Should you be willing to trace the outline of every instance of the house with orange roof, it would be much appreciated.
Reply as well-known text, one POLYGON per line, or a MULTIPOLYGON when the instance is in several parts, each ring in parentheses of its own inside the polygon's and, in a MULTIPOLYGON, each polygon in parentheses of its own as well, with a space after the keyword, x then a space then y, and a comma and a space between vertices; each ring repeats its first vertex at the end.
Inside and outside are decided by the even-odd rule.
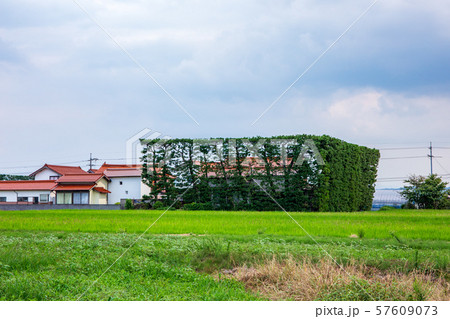
POLYGON ((52 165, 46 164, 36 171, 30 174, 36 180, 56 180, 62 176, 68 174, 89 174, 80 167, 70 166, 52 165))
POLYGON ((105 175, 109 179, 108 190, 111 192, 108 197, 108 204, 114 204, 124 199, 134 199, 139 200, 143 198, 143 195, 148 195, 150 192, 150 187, 142 182, 141 173, 142 175, 142 165, 107 164, 106 161, 98 170, 92 170, 93 173, 98 174, 100 173, 105 175))
POLYGON ((0 204, 54 204, 77 205, 92 204, 97 205, 107 204, 110 191, 108 191, 108 184, 110 181, 103 173, 95 174, 90 174, 79 167, 54 165, 46 164, 38 170, 29 175, 35 177, 35 180, 19 181, 0 181, 0 204))
POLYGON ((99 169, 92 169, 87 172, 80 167, 55 165, 46 164, 36 171, 29 175, 36 180, 22 181, 0 181, 0 204, 10 203, 11 204, 44 204, 67 205, 97 205, 114 204, 120 202, 124 199, 130 199, 139 200, 150 193, 150 187, 142 183, 141 174, 142 165, 107 164, 105 162, 99 169))
POLYGON ((108 184, 110 180, 103 174, 90 174, 67 174, 60 177, 56 182, 57 184, 53 190, 56 198, 56 204, 79 204, 81 205, 86 204, 103 205, 108 203, 108 195, 111 193, 108 189, 108 184))
POLYGON ((56 182, 51 180, 42 180, 40 181, 0 181, 0 204, 14 203, 15 204, 52 204, 54 195, 53 190, 56 186, 56 182))

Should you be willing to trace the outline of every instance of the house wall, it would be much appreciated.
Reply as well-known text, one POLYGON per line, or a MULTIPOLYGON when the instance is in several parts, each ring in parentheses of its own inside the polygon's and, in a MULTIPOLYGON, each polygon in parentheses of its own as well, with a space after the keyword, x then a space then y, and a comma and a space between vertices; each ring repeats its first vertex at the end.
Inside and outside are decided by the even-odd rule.
MULTIPOLYGON (((108 197, 112 194, 107 194, 99 193, 93 189, 91 190, 90 191, 90 204, 95 204, 93 205, 100 204, 108 204, 108 197)), ((96 187, 102 187, 105 189, 109 190, 110 186, 110 184, 105 178, 101 178, 96 184, 96 187)))
POLYGON ((89 204, 99 204, 99 193, 95 191, 92 189, 91 191, 90 189, 89 196, 89 204))
POLYGON ((50 176, 61 176, 61 175, 48 168, 45 168, 40 172, 35 175, 35 180, 50 180, 50 176))
MULTIPOLYGON (((52 205, 14 205, 8 204, 2 205, 0 202, 0 211, 11 211, 34 210, 51 210, 56 208, 52 205)), ((80 209, 84 210, 88 209, 103 210, 119 210, 121 206, 117 205, 64 205, 62 204, 57 206, 58 209, 80 209)))
POLYGON ((90 193, 90 202, 88 203, 95 205, 101 204, 103 205, 108 204, 108 202, 107 198, 109 194, 106 194, 100 193, 94 190, 91 190, 90 193))
POLYGON ((6 197, 6 201, 9 202, 17 202, 17 197, 28 197, 28 202, 31 203, 33 202, 33 197, 38 197, 40 203, 40 195, 43 194, 49 195, 49 201, 53 201, 54 197, 54 195, 52 192, 44 190, 39 190, 41 191, 17 191, 17 193, 13 191, 0 191, 0 197, 6 197))
POLYGON ((143 195, 149 195, 151 190, 151 188, 147 185, 142 182, 142 179, 141 182, 141 197, 140 197, 141 199, 143 195))
POLYGON ((142 187, 141 176, 135 177, 110 177, 111 181, 108 186, 108 190, 111 192, 108 196, 108 204, 114 204, 118 202, 122 199, 141 199, 143 194, 142 191, 142 187), (122 182, 122 185, 119 183, 122 182))
POLYGON ((98 193, 99 195, 99 200, 98 204, 102 204, 104 205, 108 204, 107 197, 108 194, 98 193))
POLYGON ((97 187, 102 187, 108 190, 108 181, 104 178, 102 178, 96 183, 97 187))

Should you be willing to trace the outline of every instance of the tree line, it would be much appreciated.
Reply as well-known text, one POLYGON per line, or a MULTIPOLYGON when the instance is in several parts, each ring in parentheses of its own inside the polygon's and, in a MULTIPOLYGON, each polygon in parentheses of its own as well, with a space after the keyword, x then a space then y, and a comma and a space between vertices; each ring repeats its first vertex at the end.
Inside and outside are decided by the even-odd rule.
POLYGON ((152 188, 148 198, 152 203, 161 202, 165 205, 170 205, 178 199, 176 206, 184 205, 191 208, 229 210, 281 210, 280 206, 289 211, 356 211, 369 210, 372 206, 378 163, 380 155, 378 150, 352 144, 330 136, 298 135, 285 136, 242 138, 221 138, 204 140, 186 139, 174 139, 166 140, 156 139, 141 141, 144 145, 142 157, 143 165, 142 180, 152 188))

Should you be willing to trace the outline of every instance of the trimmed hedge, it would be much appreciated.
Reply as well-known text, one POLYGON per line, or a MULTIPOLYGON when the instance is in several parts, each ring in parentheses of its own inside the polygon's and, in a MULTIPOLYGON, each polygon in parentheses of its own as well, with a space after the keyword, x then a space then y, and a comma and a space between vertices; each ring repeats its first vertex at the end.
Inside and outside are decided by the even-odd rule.
POLYGON ((163 202, 169 206, 180 194, 185 206, 191 204, 195 207, 200 204, 211 205, 209 209, 232 210, 281 210, 280 206, 289 211, 359 211, 371 209, 379 158, 380 154, 378 150, 352 144, 328 136, 294 135, 268 138, 210 139, 210 145, 198 144, 194 139, 146 140, 143 152, 143 181, 152 188, 150 196, 154 199, 163 194, 163 202), (315 153, 314 149, 303 147, 312 143, 316 146, 319 154, 315 153), (212 143, 220 139, 222 147, 218 148, 212 143), (259 158, 260 165, 255 164, 259 158), (303 161, 297 162, 300 157, 303 161))

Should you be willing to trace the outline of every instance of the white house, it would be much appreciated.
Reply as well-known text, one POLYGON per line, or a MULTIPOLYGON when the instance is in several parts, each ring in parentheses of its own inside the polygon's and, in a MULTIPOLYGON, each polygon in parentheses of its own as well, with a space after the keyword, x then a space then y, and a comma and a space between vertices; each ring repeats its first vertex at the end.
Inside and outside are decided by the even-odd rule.
POLYGON ((37 204, 50 204, 55 203, 56 192, 54 190, 57 185, 56 181, 62 176, 68 174, 84 174, 88 175, 89 174, 79 167, 54 165, 44 164, 46 165, 29 175, 36 179, 33 181, 0 181, 0 203, 37 204))
POLYGON ((142 199, 143 195, 149 195, 150 191, 150 187, 142 183, 141 174, 141 165, 124 165, 108 164, 104 163, 99 169, 93 169, 87 172, 78 167, 68 166, 52 165, 46 164, 38 170, 29 175, 34 176, 35 180, 29 181, 0 181, 0 204, 62 204, 67 205, 76 204, 81 205, 86 204, 114 204, 119 202, 123 199, 131 199, 138 200, 142 199))
POLYGON ((89 174, 80 167, 69 166, 53 165, 46 164, 36 171, 29 175, 34 177, 35 181, 42 180, 58 180, 61 176, 69 174, 89 174))
POLYGON ((108 183, 111 181, 103 174, 90 174, 78 167, 53 165, 46 164, 29 176, 35 176, 35 180, 19 181, 0 181, 0 204, 93 204, 108 204, 108 183))
POLYGON ((0 204, 10 203, 27 204, 48 204, 53 202, 54 198, 53 188, 56 186, 56 182, 47 180, 48 181, 0 181, 0 204))
POLYGON ((109 179, 103 174, 87 174, 67 174, 60 177, 56 182, 57 184, 54 190, 56 197, 56 204, 108 204, 108 196, 110 192, 107 188, 108 188, 109 179))
POLYGON ((108 190, 111 192, 108 197, 108 204, 114 204, 119 202, 123 199, 134 199, 138 200, 142 199, 143 195, 149 195, 151 188, 142 182, 141 171, 142 166, 136 165, 108 164, 104 163, 98 170, 92 170, 93 173, 103 173, 110 181, 108 185, 108 190))

